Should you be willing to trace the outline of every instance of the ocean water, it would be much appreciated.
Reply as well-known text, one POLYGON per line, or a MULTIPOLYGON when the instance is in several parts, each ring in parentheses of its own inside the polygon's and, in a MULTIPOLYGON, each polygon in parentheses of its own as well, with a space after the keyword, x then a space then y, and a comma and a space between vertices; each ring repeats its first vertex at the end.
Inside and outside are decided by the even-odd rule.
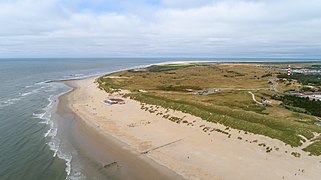
POLYGON ((110 72, 133 67, 168 61, 163 59, 6 59, 1 59, 0 62, 0 166, 0 180, 35 180, 39 179, 43 180, 84 179, 93 179, 82 172, 83 163, 83 159, 87 158, 75 147, 68 133, 68 126, 60 130, 57 122, 60 117, 55 113, 59 96, 69 91, 71 89, 60 83, 47 83, 48 81, 55 80, 82 78, 90 76, 104 74, 110 72))

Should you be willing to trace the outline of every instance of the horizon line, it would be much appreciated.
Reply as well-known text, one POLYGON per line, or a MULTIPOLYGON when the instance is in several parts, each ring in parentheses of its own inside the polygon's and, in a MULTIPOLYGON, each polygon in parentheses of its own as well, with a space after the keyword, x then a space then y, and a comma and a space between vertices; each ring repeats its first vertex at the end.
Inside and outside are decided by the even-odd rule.
POLYGON ((248 59, 251 60, 257 59, 264 60, 262 59, 273 60, 284 60, 282 59, 291 60, 321 60, 321 57, 317 58, 312 58, 306 57, 308 58, 298 57, 174 57, 176 56, 172 57, 168 56, 169 57, 162 57, 152 56, 148 57, 144 56, 138 57, 132 56, 134 57, 126 56, 121 57, 116 56, 118 57, 0 57, 0 59, 206 59, 221 60, 219 59, 226 60, 239 60, 237 59, 244 60, 248 59))

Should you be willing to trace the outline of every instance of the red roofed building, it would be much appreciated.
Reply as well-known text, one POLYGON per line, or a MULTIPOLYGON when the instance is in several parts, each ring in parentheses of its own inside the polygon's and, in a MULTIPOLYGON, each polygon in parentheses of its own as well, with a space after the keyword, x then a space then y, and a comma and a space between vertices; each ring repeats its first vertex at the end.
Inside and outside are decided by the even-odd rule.
POLYGON ((111 99, 110 100, 117 103, 118 104, 125 104, 125 101, 123 99, 113 98, 111 99))

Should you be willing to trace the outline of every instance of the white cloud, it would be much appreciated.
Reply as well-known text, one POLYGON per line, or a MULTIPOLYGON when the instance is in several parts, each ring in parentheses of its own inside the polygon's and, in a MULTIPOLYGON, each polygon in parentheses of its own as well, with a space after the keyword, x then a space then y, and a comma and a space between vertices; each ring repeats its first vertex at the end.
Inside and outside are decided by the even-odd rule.
POLYGON ((214 2, 211 0, 162 0, 162 3, 166 6, 170 7, 183 8, 190 8, 208 5, 208 4, 212 4, 214 2))
MULTIPOLYGON (((321 11, 321 4, 316 0, 307 1, 297 0, 286 0, 282 1, 270 0, 245 0, 241 1, 231 0, 224 1, 194 0, 183 1, 179 0, 162 0, 163 5, 144 4, 144 1, 138 1, 141 6, 137 6, 129 1, 124 1, 120 4, 114 6, 121 7, 125 9, 104 10, 86 7, 80 9, 77 5, 86 1, 78 0, 68 1, 67 5, 64 0, 24 0, 6 1, 0 0, 0 21, 2 25, 0 29, 0 56, 20 57, 29 56, 142 56, 184 56, 241 57, 320 57, 321 53, 321 11), (184 1, 186 5, 182 5, 184 1)), ((94 7, 107 3, 117 3, 112 0, 105 1, 95 0, 94 7)))

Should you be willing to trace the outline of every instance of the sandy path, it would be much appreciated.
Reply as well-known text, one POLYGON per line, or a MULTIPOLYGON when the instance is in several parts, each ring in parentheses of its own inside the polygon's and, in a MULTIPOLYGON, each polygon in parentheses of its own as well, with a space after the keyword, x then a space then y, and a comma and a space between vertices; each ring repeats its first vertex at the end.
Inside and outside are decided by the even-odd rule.
POLYGON ((263 104, 257 101, 254 94, 253 93, 249 91, 248 93, 251 94, 252 98, 253 101, 258 104, 263 105, 263 104))
POLYGON ((102 103, 102 101, 109 97, 121 97, 117 95, 111 96, 97 88, 97 84, 93 83, 94 79, 72 81, 79 88, 72 94, 73 98, 72 109, 84 120, 96 128, 96 130, 112 136, 116 138, 129 146, 132 150, 141 154, 140 156, 148 157, 161 164, 173 170, 188 179, 320 179, 321 163, 319 157, 311 157, 298 148, 293 148, 286 146, 283 142, 266 137, 232 129, 228 129, 221 125, 207 122, 191 115, 155 107, 144 105, 147 111, 141 109, 142 105, 134 100, 126 99, 126 105, 115 105, 109 106, 102 103), (186 123, 176 123, 162 117, 167 114, 172 117, 182 118, 186 123), (300 157, 295 157, 290 153, 295 152, 300 153, 300 157), (267 147, 272 149, 270 153, 266 153, 267 147), (218 131, 218 129, 222 131, 228 132, 228 135, 218 131), (156 110, 152 113, 147 110, 156 110))

